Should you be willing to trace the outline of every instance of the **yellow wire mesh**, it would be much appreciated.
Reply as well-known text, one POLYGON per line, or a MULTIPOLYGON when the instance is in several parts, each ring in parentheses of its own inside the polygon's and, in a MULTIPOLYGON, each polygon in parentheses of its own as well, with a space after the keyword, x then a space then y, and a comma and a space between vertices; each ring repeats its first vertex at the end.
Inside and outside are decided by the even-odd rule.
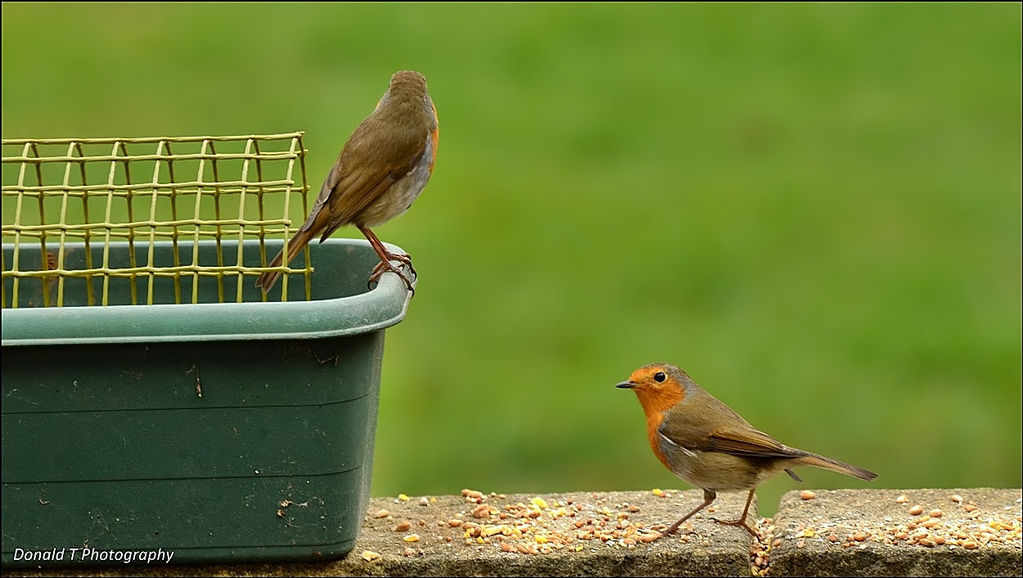
MULTIPOLYGON (((109 305, 112 280, 127 279, 131 304, 153 304, 157 279, 173 279, 173 303, 198 302, 200 278, 216 278, 220 302, 242 302, 243 294, 260 296, 249 288, 276 251, 267 254, 266 239, 289 239, 296 225, 303 222, 309 210, 302 131, 272 135, 77 139, 3 139, 2 307, 65 306, 65 287, 70 282, 84 287, 83 305, 109 305), (215 258, 200 258, 200 246, 211 241, 216 249, 215 258), (157 249, 169 244, 171 259, 157 259, 157 249), (258 260, 250 253, 258 249, 258 260)), ((307 252, 301 268, 281 267, 286 273, 303 273, 308 300, 311 269, 307 252)), ((287 274, 282 276, 282 299, 287 299, 287 274)))

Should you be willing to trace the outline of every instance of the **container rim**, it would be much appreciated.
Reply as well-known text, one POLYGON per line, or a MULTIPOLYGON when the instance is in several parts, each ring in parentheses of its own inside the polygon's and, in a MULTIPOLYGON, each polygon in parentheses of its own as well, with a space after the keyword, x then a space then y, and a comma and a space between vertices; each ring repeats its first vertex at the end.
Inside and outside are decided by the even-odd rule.
MULTIPOLYGON (((350 296, 310 301, 184 304, 128 305, 2 309, 1 346, 61 345, 281 339, 314 339, 354 335, 381 330, 399 323, 406 315, 411 295, 398 275, 386 271, 372 290, 350 296)), ((370 245, 367 241, 359 239, 327 239, 323 245, 370 245)), ((389 250, 405 253, 400 247, 386 243, 389 250)))

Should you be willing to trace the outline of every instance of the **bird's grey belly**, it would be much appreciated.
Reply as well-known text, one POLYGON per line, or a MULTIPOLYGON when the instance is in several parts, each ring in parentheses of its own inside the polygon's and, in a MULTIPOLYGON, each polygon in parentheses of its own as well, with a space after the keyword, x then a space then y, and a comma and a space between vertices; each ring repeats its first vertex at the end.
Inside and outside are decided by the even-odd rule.
POLYGON ((689 451, 662 438, 659 449, 671 465, 672 472, 693 486, 718 491, 741 490, 750 489, 760 482, 759 470, 749 459, 719 452, 689 451))
POLYGON ((419 166, 391 185, 390 189, 379 198, 364 209, 356 220, 367 226, 373 226, 381 224, 406 212, 422 191, 430 177, 430 171, 425 166, 419 166))
POLYGON ((407 173, 392 184, 390 188, 377 199, 366 207, 353 221, 370 227, 381 224, 406 212, 425 187, 431 176, 435 154, 434 141, 431 136, 427 136, 423 152, 417 164, 407 173))

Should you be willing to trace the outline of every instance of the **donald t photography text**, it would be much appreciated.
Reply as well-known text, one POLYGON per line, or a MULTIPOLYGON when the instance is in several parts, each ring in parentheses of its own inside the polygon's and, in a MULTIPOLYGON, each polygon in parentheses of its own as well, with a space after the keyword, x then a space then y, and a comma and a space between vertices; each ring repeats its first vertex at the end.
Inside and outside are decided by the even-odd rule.
POLYGON ((14 549, 13 561, 42 562, 88 563, 99 562, 133 564, 143 564, 162 563, 169 564, 174 556, 174 552, 161 549, 155 550, 123 550, 99 549, 86 547, 76 548, 67 547, 38 550, 14 549))

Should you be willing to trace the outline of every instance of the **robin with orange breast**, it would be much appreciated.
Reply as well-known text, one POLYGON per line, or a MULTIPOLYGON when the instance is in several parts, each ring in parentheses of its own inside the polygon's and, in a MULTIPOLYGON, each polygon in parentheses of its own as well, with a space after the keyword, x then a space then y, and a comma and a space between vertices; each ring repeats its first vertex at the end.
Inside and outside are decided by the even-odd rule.
POLYGON ((682 523, 713 502, 718 491, 749 490, 742 516, 733 521, 715 521, 723 524, 743 527, 754 537, 757 533, 745 521, 756 487, 766 479, 783 471, 797 481, 802 481, 790 468, 802 465, 815 466, 869 481, 877 477, 874 472, 816 454, 786 446, 753 427, 737 413, 701 388, 687 373, 675 366, 657 363, 643 366, 633 372, 628 380, 617 384, 618 388, 633 389, 646 415, 648 439, 654 454, 671 472, 687 482, 704 490, 704 502, 668 528, 666 534, 673 534, 682 523))
MULTIPOLYGON (((382 261, 373 269, 369 281, 374 282, 386 271, 394 272, 402 278, 409 291, 413 291, 412 279, 391 263, 392 259, 408 266, 414 276, 410 255, 390 253, 370 228, 405 213, 424 188, 432 174, 438 147, 438 120, 435 106, 427 91, 426 79, 422 74, 412 71, 398 71, 392 75, 388 89, 372 112, 355 130, 345 144, 322 186, 316 202, 307 220, 287 245, 287 256, 283 249, 267 267, 278 268, 288 264, 316 235, 322 242, 341 226, 352 223, 362 232, 382 261)), ((255 284, 267 293, 274 285, 283 271, 279 269, 262 273, 255 284)))

